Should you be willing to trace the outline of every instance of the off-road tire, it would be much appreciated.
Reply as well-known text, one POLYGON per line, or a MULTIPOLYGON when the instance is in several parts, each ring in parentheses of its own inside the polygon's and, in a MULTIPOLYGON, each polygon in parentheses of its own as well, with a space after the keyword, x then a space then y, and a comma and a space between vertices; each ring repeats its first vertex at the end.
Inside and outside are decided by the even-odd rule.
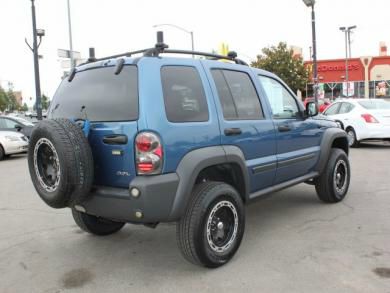
POLYGON ((81 128, 77 125, 67 119, 52 119, 39 122, 34 128, 31 135, 28 154, 28 162, 31 179, 36 190, 45 203, 54 208, 59 208, 70 207, 83 201, 88 195, 92 185, 94 176, 93 167, 94 167, 91 149, 85 136, 81 128), (38 157, 39 143, 43 141, 49 146, 54 148, 58 161, 59 169, 58 181, 55 186, 48 187, 43 181, 43 177, 37 166, 41 164, 38 157))
POLYGON ((337 148, 332 148, 328 162, 324 170, 320 176, 314 180, 316 191, 318 196, 321 201, 328 203, 336 203, 342 201, 345 197, 348 191, 351 175, 349 162, 348 157, 345 152, 341 149, 337 148), (345 178, 338 177, 339 171, 345 175, 345 178), (345 180, 341 182, 337 180, 345 180), (342 172, 343 169, 346 172, 342 172))
POLYGON ((222 182, 205 182, 197 185, 193 190, 191 200, 184 215, 177 224, 177 242, 183 256, 191 263, 211 268, 215 268, 225 264, 234 256, 240 245, 245 229, 245 211, 242 199, 236 190, 231 186, 222 182), (233 233, 228 242, 232 241, 230 245, 225 251, 217 252, 211 246, 207 236, 208 231, 207 226, 210 226, 209 218, 215 210, 219 205, 224 203, 229 205, 235 209, 237 215, 234 219, 238 220, 236 234, 233 233))
POLYGON ((76 210, 72 208, 72 215, 76 224, 84 231, 94 235, 103 236, 109 235, 118 232, 126 224, 122 222, 116 222, 106 219, 87 214, 76 210))

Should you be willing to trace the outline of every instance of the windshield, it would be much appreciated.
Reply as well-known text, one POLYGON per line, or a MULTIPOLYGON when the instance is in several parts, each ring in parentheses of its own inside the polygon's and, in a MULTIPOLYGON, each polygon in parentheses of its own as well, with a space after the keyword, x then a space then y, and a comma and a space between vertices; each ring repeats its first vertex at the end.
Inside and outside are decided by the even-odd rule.
POLYGON ((87 119, 91 121, 109 122, 110 121, 132 121, 138 119, 138 78, 137 67, 132 65, 126 65, 118 75, 115 74, 115 67, 107 67, 90 69, 76 73, 72 81, 70 83, 66 77, 59 87, 53 99, 49 115, 50 118, 87 119))
POLYGON ((370 110, 377 109, 390 109, 390 102, 389 102, 382 100, 368 100, 366 101, 359 101, 358 103, 363 107, 366 109, 370 110))
POLYGON ((33 126, 35 125, 31 122, 19 117, 13 117, 14 120, 18 120, 16 121, 25 126, 33 126))

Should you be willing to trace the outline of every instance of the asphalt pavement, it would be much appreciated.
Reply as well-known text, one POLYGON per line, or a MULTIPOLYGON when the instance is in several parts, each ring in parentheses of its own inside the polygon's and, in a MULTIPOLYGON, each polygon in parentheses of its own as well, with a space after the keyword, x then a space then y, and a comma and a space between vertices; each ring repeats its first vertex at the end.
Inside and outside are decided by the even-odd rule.
POLYGON ((257 202, 247 208, 246 232, 239 251, 230 263, 218 269, 211 270, 189 264, 182 257, 175 242, 175 224, 161 224, 155 229, 132 225, 127 225, 117 234, 105 237, 96 237, 83 232, 75 225, 68 209, 54 210, 45 205, 36 194, 29 177, 25 155, 16 156, 0 162, 0 293, 31 292, 223 292, 378 292, 390 293, 390 144, 377 143, 351 150, 352 182, 346 199, 341 203, 332 205, 321 203, 317 198, 313 187, 305 184, 284 190, 257 202))

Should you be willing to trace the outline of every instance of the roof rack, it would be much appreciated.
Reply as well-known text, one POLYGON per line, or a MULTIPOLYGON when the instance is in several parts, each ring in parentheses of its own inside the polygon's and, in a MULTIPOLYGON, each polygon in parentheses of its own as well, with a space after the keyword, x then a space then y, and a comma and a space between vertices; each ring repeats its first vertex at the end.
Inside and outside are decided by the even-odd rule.
POLYGON ((163 32, 158 30, 157 35, 157 42, 155 46, 156 47, 127 52, 120 54, 99 58, 95 58, 95 53, 93 48, 90 48, 90 55, 86 63, 88 63, 110 59, 122 57, 130 57, 134 55, 143 53, 144 56, 157 57, 161 54, 181 54, 201 56, 208 57, 214 60, 227 60, 235 62, 237 64, 248 66, 248 64, 242 60, 237 57, 237 53, 233 51, 228 52, 228 56, 198 51, 184 50, 168 49, 168 45, 164 43, 163 38, 163 32))

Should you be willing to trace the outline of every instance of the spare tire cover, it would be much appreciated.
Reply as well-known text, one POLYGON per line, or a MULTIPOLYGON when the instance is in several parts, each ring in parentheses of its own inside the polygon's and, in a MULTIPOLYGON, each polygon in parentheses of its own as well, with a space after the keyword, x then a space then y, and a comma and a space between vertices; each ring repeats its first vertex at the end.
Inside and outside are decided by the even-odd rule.
POLYGON ((54 208, 59 208, 70 207, 85 200, 89 193, 93 182, 93 159, 91 150, 89 144, 80 127, 67 119, 52 119, 39 122, 34 128, 30 140, 28 155, 28 162, 30 175, 34 186, 39 195, 45 203, 54 208))

